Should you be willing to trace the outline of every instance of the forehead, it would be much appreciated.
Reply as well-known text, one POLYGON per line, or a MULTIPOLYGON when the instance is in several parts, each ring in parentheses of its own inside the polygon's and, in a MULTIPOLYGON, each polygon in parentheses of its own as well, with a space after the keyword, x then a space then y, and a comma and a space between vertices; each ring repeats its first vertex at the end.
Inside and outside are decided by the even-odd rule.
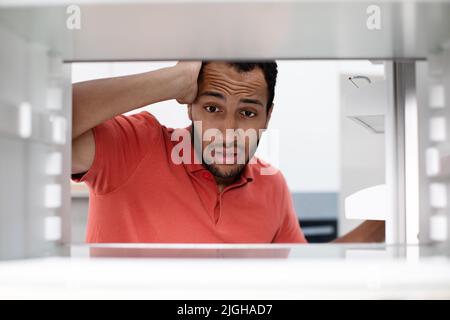
POLYGON ((236 67, 230 65, 225 62, 211 62, 203 66, 201 80, 199 84, 199 91, 218 90, 228 95, 256 95, 267 100, 267 84, 265 80, 263 71, 258 67, 257 67, 250 71, 244 72, 237 70, 236 67))

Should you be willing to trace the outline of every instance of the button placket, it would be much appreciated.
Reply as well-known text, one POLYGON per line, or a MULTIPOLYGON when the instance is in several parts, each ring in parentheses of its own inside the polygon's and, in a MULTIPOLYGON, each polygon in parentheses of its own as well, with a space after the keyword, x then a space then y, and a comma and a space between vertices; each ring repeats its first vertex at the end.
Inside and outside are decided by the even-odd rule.
POLYGON ((214 223, 216 227, 221 218, 221 200, 220 202, 221 197, 220 193, 216 193, 216 201, 214 211, 214 223))
POLYGON ((214 207, 212 212, 208 212, 212 221, 215 225, 217 224, 220 218, 221 213, 220 212, 221 208, 219 197, 220 197, 217 188, 218 188, 211 173, 206 171, 202 171, 197 173, 197 177, 201 180, 203 180, 206 185, 208 185, 208 190, 216 196, 215 203, 214 207), (214 191, 211 189, 210 191, 210 184, 212 188, 212 184, 215 188, 214 191))

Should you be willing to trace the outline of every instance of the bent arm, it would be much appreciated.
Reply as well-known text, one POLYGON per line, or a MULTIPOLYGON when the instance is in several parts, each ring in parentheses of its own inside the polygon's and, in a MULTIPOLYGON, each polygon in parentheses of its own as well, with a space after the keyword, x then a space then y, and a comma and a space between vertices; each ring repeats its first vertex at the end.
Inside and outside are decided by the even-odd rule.
POLYGON ((374 221, 366 221, 364 222, 353 230, 341 237, 333 241, 335 243, 351 243, 384 242, 385 240, 385 221, 378 221, 372 220, 374 221))

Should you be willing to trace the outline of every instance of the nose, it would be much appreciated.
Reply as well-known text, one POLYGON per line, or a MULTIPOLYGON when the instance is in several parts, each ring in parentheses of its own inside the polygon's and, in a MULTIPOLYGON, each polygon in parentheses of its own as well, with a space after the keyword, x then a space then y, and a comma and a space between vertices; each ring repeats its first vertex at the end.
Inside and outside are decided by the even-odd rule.
POLYGON ((229 115, 224 119, 222 123, 222 127, 220 129, 221 132, 223 137, 223 143, 224 147, 230 148, 235 145, 236 140, 237 140, 235 136, 229 134, 237 129, 236 126, 236 121, 234 117, 229 115), (229 131, 228 136, 227 135, 227 130, 229 131))
POLYGON ((222 123, 222 127, 221 130, 225 137, 226 131, 228 129, 236 130, 236 121, 235 117, 231 114, 228 114, 222 123))

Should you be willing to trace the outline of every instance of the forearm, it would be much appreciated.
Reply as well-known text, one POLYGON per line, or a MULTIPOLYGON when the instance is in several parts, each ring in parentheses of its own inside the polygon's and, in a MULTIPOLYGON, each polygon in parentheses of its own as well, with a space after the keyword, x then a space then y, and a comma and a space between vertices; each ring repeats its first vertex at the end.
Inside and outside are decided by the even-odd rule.
POLYGON ((333 242, 338 243, 350 243, 373 242, 385 242, 385 221, 365 221, 360 225, 356 228, 345 235, 333 241, 333 242))
POLYGON ((87 131, 100 124, 118 115, 147 105, 166 100, 178 98, 184 80, 179 68, 170 67, 149 72, 134 75, 88 81, 73 84, 73 122, 72 139, 75 139, 87 131))

